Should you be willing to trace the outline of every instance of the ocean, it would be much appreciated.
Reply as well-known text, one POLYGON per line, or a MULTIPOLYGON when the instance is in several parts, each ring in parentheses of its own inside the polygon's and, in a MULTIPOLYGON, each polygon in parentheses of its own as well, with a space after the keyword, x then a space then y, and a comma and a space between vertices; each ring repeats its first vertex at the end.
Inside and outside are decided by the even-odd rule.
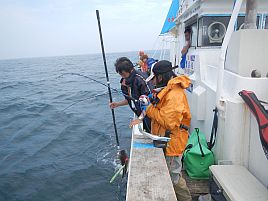
MULTIPOLYGON (((5 60, 0 60, 0 201, 79 201, 92 200, 109 201, 124 200, 126 185, 126 181, 117 180, 111 185, 109 181, 113 175, 116 168, 116 145, 111 112, 108 106, 109 98, 106 87, 86 78, 67 73, 77 73, 91 77, 101 82, 106 83, 105 73, 101 54, 67 56, 5 60)), ((121 148, 130 151, 131 131, 128 126, 133 114, 127 106, 115 109, 116 120, 121 148)), ((120 89, 120 76, 115 72, 113 64, 118 57, 124 56, 128 57, 134 62, 138 61, 137 52, 126 52, 124 53, 112 53, 106 55, 111 84, 113 88, 120 89)), ((124 97, 120 94, 113 92, 114 101, 121 101, 124 97)), ((156 60, 160 55, 160 51, 155 54, 156 60)), ((155 52, 150 51, 149 56, 155 52)))

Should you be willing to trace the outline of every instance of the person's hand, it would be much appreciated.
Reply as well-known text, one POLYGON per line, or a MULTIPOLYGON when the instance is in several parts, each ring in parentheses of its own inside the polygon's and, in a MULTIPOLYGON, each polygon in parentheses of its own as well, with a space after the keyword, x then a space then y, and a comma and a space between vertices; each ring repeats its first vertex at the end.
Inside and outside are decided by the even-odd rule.
POLYGON ((120 105, 116 102, 111 102, 113 103, 109 103, 110 108, 113 109, 119 106, 120 105))
POLYGON ((135 120, 132 120, 129 126, 131 128, 135 125, 142 123, 142 120, 138 119, 133 119, 135 120))

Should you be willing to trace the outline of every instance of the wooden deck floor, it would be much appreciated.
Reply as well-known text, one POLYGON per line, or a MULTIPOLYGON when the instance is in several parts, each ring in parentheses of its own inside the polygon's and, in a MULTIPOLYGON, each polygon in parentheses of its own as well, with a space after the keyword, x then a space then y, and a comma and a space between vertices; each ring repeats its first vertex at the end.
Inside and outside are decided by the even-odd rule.
POLYGON ((176 197, 170 177, 168 171, 164 155, 162 149, 152 147, 152 140, 146 139, 143 135, 139 135, 139 131, 137 129, 133 129, 132 142, 130 159, 128 179, 127 193, 126 200, 129 201, 176 201, 176 197))
POLYGON ((182 171, 183 177, 185 178, 186 182, 191 194, 193 201, 197 201, 199 196, 201 195, 208 194, 209 192, 209 184, 208 180, 194 180, 188 177, 187 173, 184 171, 182 171))
MULTIPOLYGON (((137 129, 133 129, 132 138, 130 160, 128 178, 127 192, 126 201, 177 201, 176 197, 170 177, 168 171, 164 155, 162 149, 158 148, 154 148, 151 140, 143 136, 137 129)), ((209 193, 208 182, 207 180, 191 180, 183 170, 183 176, 191 193, 193 200, 198 200, 199 195, 201 195, 209 193)))

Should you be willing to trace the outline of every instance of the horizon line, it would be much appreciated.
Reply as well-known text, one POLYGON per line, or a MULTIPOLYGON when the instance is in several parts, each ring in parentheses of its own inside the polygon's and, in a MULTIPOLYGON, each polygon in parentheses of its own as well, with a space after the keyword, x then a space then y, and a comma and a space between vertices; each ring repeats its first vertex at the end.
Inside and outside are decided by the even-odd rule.
MULTIPOLYGON (((61 57, 76 56, 89 55, 102 54, 102 52, 98 52, 94 53, 82 53, 74 54, 58 55, 42 56, 31 56, 33 57, 29 56, 22 57, 6 58, 0 58, 0 61, 9 60, 26 59, 44 58, 61 57)), ((135 50, 123 51, 107 52, 106 54, 123 53, 130 52, 134 52, 145 51, 143 52, 150 51, 162 51, 158 49, 148 49, 146 50, 135 50)))

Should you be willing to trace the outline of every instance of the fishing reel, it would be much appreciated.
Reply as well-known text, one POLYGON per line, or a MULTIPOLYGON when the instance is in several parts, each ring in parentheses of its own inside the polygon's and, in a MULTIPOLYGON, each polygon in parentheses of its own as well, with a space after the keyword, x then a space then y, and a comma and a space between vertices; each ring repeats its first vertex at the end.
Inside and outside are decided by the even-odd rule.
POLYGON ((149 106, 150 102, 150 101, 149 97, 145 95, 141 95, 139 98, 140 104, 143 106, 149 106))
POLYGON ((149 105, 150 104, 150 100, 148 96, 144 95, 141 95, 139 98, 140 107, 142 111, 146 111, 146 109, 149 105))

